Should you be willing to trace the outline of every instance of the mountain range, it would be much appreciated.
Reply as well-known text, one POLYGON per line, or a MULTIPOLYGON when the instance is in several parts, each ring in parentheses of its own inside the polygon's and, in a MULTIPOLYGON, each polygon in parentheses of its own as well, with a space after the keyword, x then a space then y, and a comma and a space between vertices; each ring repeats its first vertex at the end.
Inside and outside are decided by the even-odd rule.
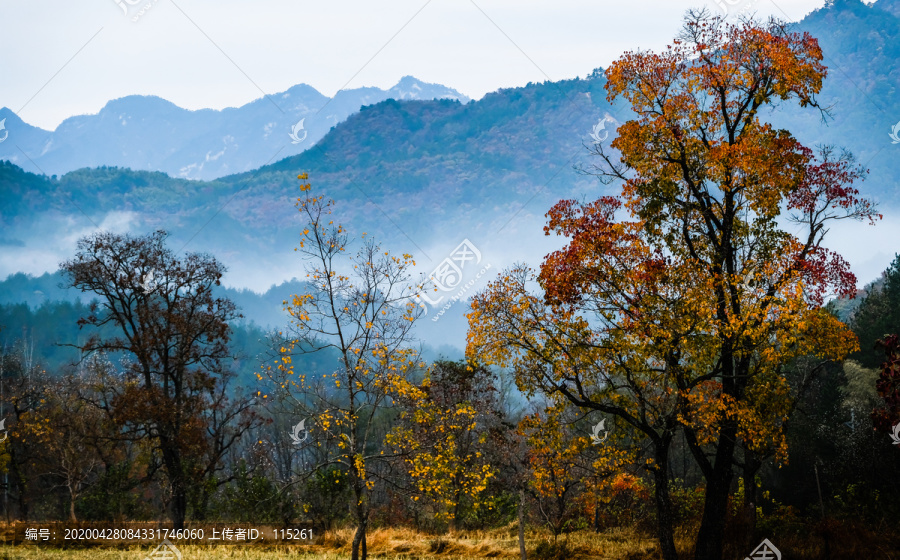
POLYGON ((26 124, 9 108, 0 109, 0 122, 4 122, 9 136, 0 146, 0 157, 33 171, 49 175, 62 174, 86 167, 113 166, 152 171, 161 171, 173 177, 206 180, 254 169, 272 161, 300 153, 312 146, 331 129, 364 106, 388 99, 408 100, 455 99, 466 103, 469 99, 455 90, 436 84, 428 84, 407 75, 388 91, 373 87, 342 90, 330 99, 309 85, 301 84, 280 93, 268 95, 238 108, 186 110, 158 97, 134 95, 110 101, 95 115, 74 116, 65 120, 52 132, 26 124))

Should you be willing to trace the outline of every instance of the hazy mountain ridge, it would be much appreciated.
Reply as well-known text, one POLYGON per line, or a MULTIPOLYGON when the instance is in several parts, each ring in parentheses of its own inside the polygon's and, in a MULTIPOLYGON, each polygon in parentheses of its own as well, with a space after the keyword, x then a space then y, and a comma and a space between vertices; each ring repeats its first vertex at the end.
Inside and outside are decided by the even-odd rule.
MULTIPOLYGON (((77 320, 90 313, 86 306, 97 294, 79 292, 73 288, 66 288, 63 273, 57 271, 38 276, 16 273, 0 281, 0 347, 12 348, 27 340, 39 347, 38 354, 47 360, 46 364, 51 370, 79 359, 79 352, 73 348, 61 346, 55 343, 83 343, 92 330, 77 327, 77 320)), ((295 279, 274 285, 261 294, 248 290, 239 290, 222 286, 214 288, 218 297, 226 297, 237 305, 243 318, 232 323, 232 349, 242 360, 264 355, 267 346, 267 337, 273 330, 282 331, 289 326, 290 317, 282 304, 294 294, 305 293, 307 284, 295 279)), ((458 348, 448 346, 438 339, 434 346, 423 345, 421 354, 430 361, 443 356, 454 359, 462 357, 458 348)), ((326 369, 332 367, 336 359, 330 350, 322 356, 299 357, 303 362, 326 369)), ((256 379, 245 370, 244 381, 251 381, 256 379)), ((107 326, 105 331, 109 334, 115 331, 115 327, 107 326)))
POLYGON ((604 99, 602 76, 503 90, 464 105, 455 101, 386 101, 364 108, 329 133, 316 148, 251 172, 208 182, 179 180, 157 173, 115 168, 81 169, 55 179, 26 173, 12 164, 0 164, 0 184, 8 194, 0 203, 0 214, 9 237, 46 241, 46 226, 59 222, 59 214, 67 214, 86 225, 99 224, 112 213, 128 214, 134 228, 145 231, 162 227, 181 237, 174 242, 186 242, 199 232, 191 248, 201 247, 217 255, 242 252, 253 254, 291 250, 297 240, 284 232, 300 227, 293 203, 299 184, 297 173, 308 171, 315 187, 338 201, 335 215, 355 232, 377 234, 380 240, 401 250, 416 250, 410 242, 423 243, 453 235, 490 237, 512 218, 538 219, 557 198, 597 188, 594 179, 574 173, 572 163, 587 154, 583 144, 597 119, 612 111, 604 99), (55 217, 50 220, 37 219, 44 211, 55 217))
MULTIPOLYGON (((45 304, 62 301, 89 303, 97 294, 83 293, 71 287, 65 287, 65 278, 60 271, 37 276, 20 273, 13 274, 0 281, 0 305, 25 303, 34 310, 45 304)), ((271 286, 267 291, 261 294, 249 290, 229 288, 222 286, 215 288, 218 297, 226 297, 237 303, 244 318, 238 322, 251 322, 263 328, 282 328, 287 324, 290 318, 283 308, 283 301, 289 299, 291 295, 304 292, 307 284, 295 279, 271 286)))
POLYGON ((900 202, 896 178, 900 173, 900 161, 892 150, 900 149, 890 138, 891 129, 900 119, 900 99, 897 94, 900 83, 900 0, 880 0, 869 6, 860 0, 832 0, 828 5, 811 13, 799 24, 799 28, 808 32, 818 40, 824 55, 823 63, 828 67, 828 74, 818 98, 821 105, 830 109, 832 116, 823 124, 817 110, 796 108, 780 112, 772 119, 775 123, 792 131, 798 139, 810 146, 824 144, 848 148, 862 165, 872 171, 860 188, 862 192, 874 196, 886 209, 900 202))
POLYGON ((370 87, 339 91, 333 98, 326 97, 310 86, 301 84, 280 93, 260 98, 237 108, 187 110, 159 97, 134 95, 110 101, 95 115, 74 116, 65 120, 52 132, 28 125, 8 108, 0 109, 0 119, 6 119, 6 129, 10 135, 7 142, 0 143, 0 157, 27 168, 34 163, 41 172, 49 175, 62 174, 85 167, 115 166, 164 172, 174 177, 206 180, 257 168, 271 161, 300 152, 312 146, 333 127, 364 106, 388 99, 423 99, 450 98, 465 102, 469 99, 455 90, 436 84, 427 84, 407 75, 389 90, 370 87), (302 118, 302 123, 294 138, 290 136, 302 118))

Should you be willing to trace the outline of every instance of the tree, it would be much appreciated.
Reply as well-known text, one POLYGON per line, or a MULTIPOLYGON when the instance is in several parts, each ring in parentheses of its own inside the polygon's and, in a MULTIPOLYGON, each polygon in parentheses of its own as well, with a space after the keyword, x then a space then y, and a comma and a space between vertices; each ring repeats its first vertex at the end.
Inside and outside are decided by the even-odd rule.
POLYGON ((561 410, 550 407, 546 411, 546 417, 542 418, 540 414, 526 416, 520 423, 520 431, 527 436, 529 461, 532 475, 529 486, 536 499, 539 512, 545 523, 552 531, 555 539, 567 529, 575 511, 575 500, 579 491, 583 489, 582 481, 590 476, 591 461, 585 457, 585 449, 590 449, 588 439, 575 434, 574 426, 564 424, 561 410))
MULTIPOLYGON (((267 366, 263 373, 276 383, 275 390, 293 402, 294 413, 314 418, 314 425, 307 428, 314 437, 309 441, 318 447, 328 445, 326 456, 307 470, 307 475, 336 464, 343 468, 348 478, 352 496, 350 510, 357 525, 352 545, 352 560, 366 559, 366 533, 371 510, 370 495, 375 482, 378 463, 387 458, 378 448, 383 441, 379 423, 395 392, 410 387, 407 380, 419 366, 415 352, 410 348, 412 324, 422 314, 412 297, 422 287, 409 285, 410 269, 415 264, 410 255, 392 256, 371 240, 365 240, 354 256, 347 254, 351 242, 345 229, 328 218, 334 201, 311 195, 311 183, 303 183, 296 206, 306 222, 298 250, 307 260, 308 293, 295 295, 283 304, 291 317, 290 336, 285 339, 274 366, 267 366), (324 353, 330 350, 338 352, 339 362, 336 370, 317 379, 305 372, 293 370, 292 355, 324 353)), ((304 182, 308 177, 304 174, 297 177, 304 182)))
POLYGON ((68 517, 71 522, 77 522, 76 502, 89 485, 99 469, 101 460, 95 446, 98 441, 109 433, 104 430, 104 418, 100 412, 78 397, 77 386, 80 380, 75 377, 66 380, 50 379, 44 384, 40 408, 25 412, 19 416, 14 436, 41 452, 44 473, 58 479, 68 495, 69 501, 68 517))
POLYGON ((878 379, 875 384, 878 395, 884 402, 871 413, 874 426, 877 431, 891 433, 895 425, 900 425, 900 336, 892 334, 877 342, 878 346, 885 352, 885 360, 882 364, 878 379))
POLYGON ((485 502, 485 494, 491 479, 495 477, 497 471, 489 461, 501 419, 490 371, 485 368, 470 366, 464 362, 437 361, 421 385, 408 387, 396 401, 401 411, 399 422, 389 434, 386 441, 401 459, 407 473, 415 484, 414 500, 424 497, 433 506, 436 519, 449 522, 451 530, 457 528, 465 509, 476 510, 491 506, 485 502))
POLYGON ((230 372, 222 372, 216 384, 207 384, 203 398, 208 404, 203 412, 203 423, 205 427, 207 443, 202 447, 203 453, 192 458, 193 481, 197 483, 193 493, 195 517, 200 520, 206 520, 208 505, 212 494, 219 488, 235 479, 239 473, 233 470, 228 475, 223 474, 226 456, 233 451, 246 433, 270 421, 257 414, 253 408, 256 400, 241 390, 229 385, 234 378, 234 374, 230 372))
POLYGON ((883 273, 881 278, 869 287, 850 319, 850 324, 860 339, 860 349, 857 357, 862 366, 873 368, 879 366, 881 357, 880 353, 876 347, 876 343, 888 335, 900 333, 900 255, 896 255, 892 263, 883 273))
POLYGON ((790 411, 791 391, 784 367, 800 356, 816 356, 821 366, 857 349, 855 335, 821 307, 827 293, 855 295, 855 279, 844 259, 822 246, 830 221, 880 218, 852 185, 865 174, 848 154, 824 147, 817 154, 759 118, 762 108, 791 100, 814 108, 826 72, 816 40, 777 21, 728 23, 703 11, 689 12, 682 35, 662 53, 627 53, 607 69, 608 100, 623 97, 637 117, 620 126, 610 148, 594 143, 593 151, 601 162, 594 171, 606 182, 621 181, 621 193, 588 204, 562 200, 549 213, 546 231, 569 238, 567 246, 547 257, 540 270, 538 291, 525 289, 526 273, 506 274, 474 302, 470 320, 470 353, 503 360, 536 360, 524 385, 563 395, 577 406, 616 415, 650 439, 654 450, 654 479, 663 558, 677 558, 667 525, 671 514, 666 490, 668 449, 675 431, 682 431, 706 483, 703 514, 695 545, 696 560, 721 559, 728 500, 739 448, 784 448, 784 421, 790 411), (788 231, 779 220, 786 210, 793 227, 788 231))
POLYGON ((623 428, 616 429, 603 418, 589 428, 580 410, 564 398, 558 398, 556 404, 546 406, 543 411, 525 417, 519 424, 519 432, 527 438, 528 450, 526 455, 530 465, 529 487, 536 500, 540 515, 556 537, 567 530, 570 523, 579 511, 593 511, 595 526, 599 521, 600 495, 607 491, 615 474, 624 475, 624 470, 637 463, 641 450, 629 444, 632 436, 623 428))
POLYGON ((635 278, 642 278, 647 270, 632 257, 633 262, 626 260, 626 253, 609 256, 611 261, 598 278, 609 282, 610 287, 617 286, 619 301, 604 301, 605 310, 595 306, 596 302, 586 302, 584 308, 545 301, 535 273, 526 267, 517 267, 505 272, 473 299, 469 322, 467 354, 470 359, 514 369, 519 388, 528 396, 540 392, 557 401, 561 399, 583 410, 594 410, 619 417, 648 442, 649 456, 643 466, 654 480, 654 499, 657 511, 657 536, 665 559, 677 558, 674 540, 674 513, 670 495, 668 470, 670 447, 679 425, 678 394, 663 364, 649 352, 650 348, 663 352, 671 343, 659 333, 654 340, 645 341, 626 332, 613 319, 621 314, 629 321, 643 320, 632 326, 664 333, 678 326, 690 329, 689 317, 680 316, 683 321, 654 325, 652 314, 641 315, 626 304, 635 278))
MULTIPOLYGON (((20 420, 30 418, 42 407, 45 387, 50 381, 46 371, 40 365, 26 358, 21 348, 9 353, 5 347, 0 352, 0 379, 2 383, 4 426, 9 433, 3 443, 2 463, 4 468, 3 472, 10 477, 6 479, 10 490, 14 489, 17 500, 17 518, 28 519, 32 509, 32 490, 40 484, 35 467, 43 458, 40 449, 27 444, 27 439, 19 434, 20 420), (8 418, 10 423, 6 424, 8 418)), ((9 506, 6 502, 6 517, 10 516, 9 506)))
POLYGON ((204 415, 212 405, 209 398, 225 373, 222 361, 228 357, 229 321, 241 317, 232 301, 213 296, 213 287, 218 286, 225 268, 211 256, 192 253, 179 260, 165 245, 167 233, 161 230, 143 237, 102 232, 80 239, 75 258, 60 264, 71 286, 100 296, 90 306, 90 315, 79 320, 79 326, 115 325, 117 335, 104 337, 94 333, 79 349, 84 353, 125 351, 133 357, 126 375, 129 381, 111 403, 117 422, 142 431, 154 442, 171 489, 170 514, 176 528, 182 528, 186 517, 191 469, 196 460, 208 452, 207 419, 204 415))

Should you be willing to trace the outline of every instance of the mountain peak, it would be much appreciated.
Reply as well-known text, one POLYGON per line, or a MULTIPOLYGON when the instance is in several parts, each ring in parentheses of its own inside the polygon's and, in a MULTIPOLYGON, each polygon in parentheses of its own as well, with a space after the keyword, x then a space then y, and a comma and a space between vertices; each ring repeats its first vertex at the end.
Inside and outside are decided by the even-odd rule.
POLYGON ((406 75, 401 78, 396 85, 391 88, 388 92, 389 97, 399 100, 422 100, 445 99, 455 99, 463 103, 470 101, 470 98, 452 88, 438 84, 424 82, 410 75, 406 75))
POLYGON ((410 75, 406 75, 401 78, 398 82, 395 87, 411 87, 414 85, 418 85, 422 84, 427 85, 435 85, 433 84, 426 84, 422 81, 410 75))
POLYGON ((5 124, 22 124, 24 123, 18 115, 11 109, 7 107, 2 107, 0 110, 0 119, 9 121, 5 124))
POLYGON ((107 102, 100 112, 109 111, 114 111, 131 109, 135 108, 159 110, 160 109, 176 109, 184 110, 173 103, 163 98, 153 95, 128 95, 123 97, 111 100, 107 102))

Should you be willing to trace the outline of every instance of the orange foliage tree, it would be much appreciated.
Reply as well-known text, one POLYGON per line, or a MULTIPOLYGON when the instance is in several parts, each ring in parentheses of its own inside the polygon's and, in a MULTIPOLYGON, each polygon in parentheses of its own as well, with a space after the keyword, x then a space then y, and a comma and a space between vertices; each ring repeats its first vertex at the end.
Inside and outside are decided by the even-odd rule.
POLYGON ((602 446, 585 435, 582 426, 585 422, 567 402, 560 403, 546 407, 543 413, 536 413, 526 416, 519 424, 519 431, 526 439, 528 445, 527 458, 530 468, 529 487, 536 500, 540 516, 556 537, 567 530, 578 511, 589 504, 595 508, 595 516, 599 500, 588 497, 599 495, 600 490, 609 483, 611 476, 633 462, 633 453, 624 445, 618 432, 612 436, 605 431, 602 446))
POLYGON ((790 100, 814 108, 826 72, 816 40, 777 21, 731 23, 699 11, 689 12, 681 36, 662 53, 628 52, 607 69, 608 100, 625 99, 636 116, 621 126, 610 148, 595 143, 593 150, 601 162, 594 171, 605 181, 621 183, 621 193, 588 203, 565 200, 550 209, 547 231, 568 238, 566 247, 548 256, 537 275, 522 267, 504 275, 474 300, 470 316, 469 355, 497 363, 530 364, 520 384, 563 396, 576 406, 616 415, 651 441, 660 544, 664 559, 677 559, 671 531, 671 504, 667 489, 667 456, 673 434, 681 430, 706 482, 704 509, 695 549, 696 560, 720 560, 727 506, 738 447, 784 449, 784 426, 794 394, 784 370, 798 357, 813 356, 822 361, 839 359, 856 348, 855 335, 821 307, 828 293, 855 294, 855 279, 845 260, 822 245, 830 221, 847 218, 875 220, 879 215, 852 185, 865 174, 848 154, 824 148, 818 154, 759 118, 762 108, 790 100))

